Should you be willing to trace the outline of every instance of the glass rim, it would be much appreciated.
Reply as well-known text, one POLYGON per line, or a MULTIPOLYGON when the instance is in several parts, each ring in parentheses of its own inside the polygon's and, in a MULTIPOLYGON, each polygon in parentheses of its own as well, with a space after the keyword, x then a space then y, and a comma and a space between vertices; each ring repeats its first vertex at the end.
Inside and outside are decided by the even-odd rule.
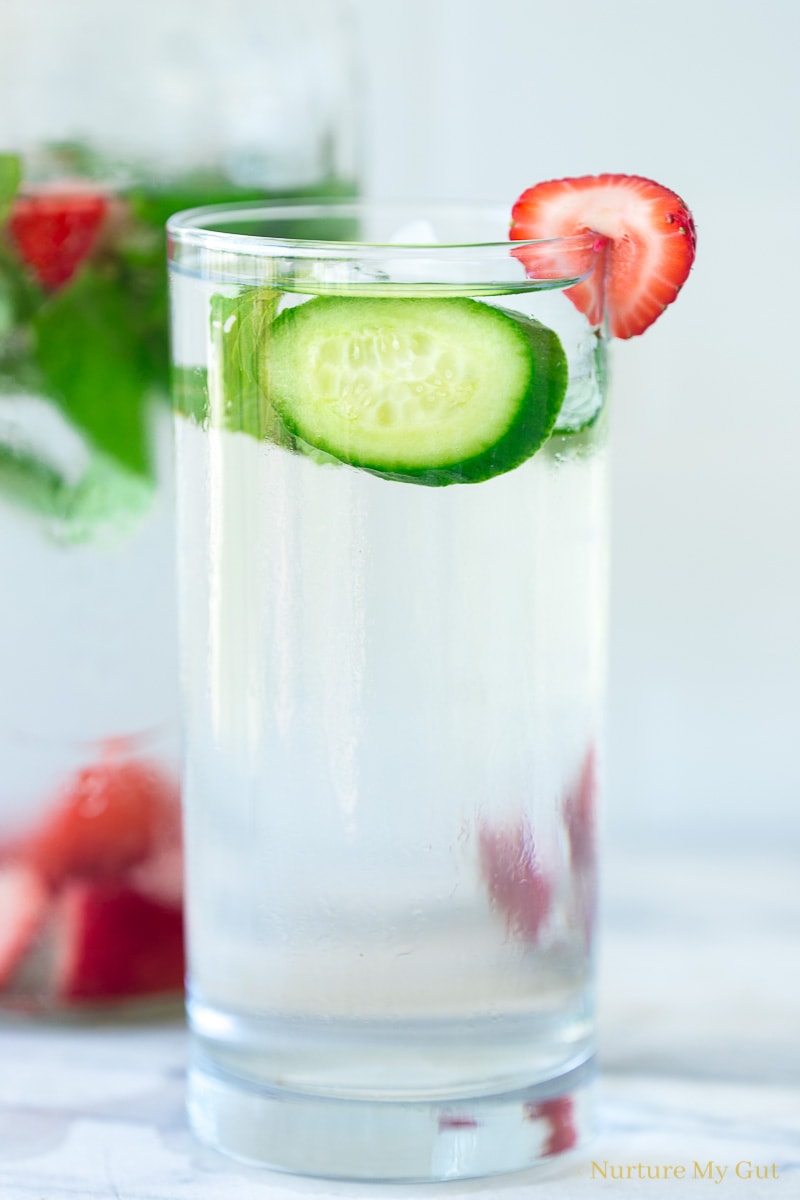
POLYGON ((354 217, 380 208, 401 210, 405 208, 418 216, 421 208, 434 219, 436 215, 487 216, 510 222, 508 205, 499 202, 389 199, 343 200, 339 197, 325 198, 288 197, 280 199, 199 206, 173 213, 166 223, 168 237, 185 247, 258 257, 293 256, 315 253, 328 257, 406 257, 433 256, 464 251, 489 257, 531 247, 574 254, 590 254, 600 250, 605 241, 594 231, 543 239, 511 239, 439 241, 369 241, 281 237, 207 228, 207 224, 253 220, 261 218, 312 220, 333 215, 343 218, 354 217))

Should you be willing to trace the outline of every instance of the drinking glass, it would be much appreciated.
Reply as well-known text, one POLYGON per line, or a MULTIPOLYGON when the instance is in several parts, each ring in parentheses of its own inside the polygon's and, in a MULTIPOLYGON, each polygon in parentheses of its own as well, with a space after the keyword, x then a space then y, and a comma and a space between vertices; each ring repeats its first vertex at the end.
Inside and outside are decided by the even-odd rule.
POLYGON ((601 750, 606 594, 606 363, 604 338, 570 302, 570 289, 592 272, 598 247, 592 234, 546 242, 509 242, 507 213, 489 206, 300 203, 195 209, 169 221, 177 460, 178 547, 192 1059, 188 1109, 198 1137, 241 1159, 295 1172, 356 1180, 442 1180, 519 1170, 572 1149, 591 1128, 597 761, 601 750))

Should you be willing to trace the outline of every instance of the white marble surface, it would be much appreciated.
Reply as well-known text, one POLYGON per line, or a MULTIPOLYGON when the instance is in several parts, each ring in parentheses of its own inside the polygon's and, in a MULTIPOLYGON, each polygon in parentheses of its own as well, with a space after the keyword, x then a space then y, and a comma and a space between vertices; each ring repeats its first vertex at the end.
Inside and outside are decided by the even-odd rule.
POLYGON ((800 873, 794 860, 776 855, 707 859, 669 855, 608 859, 600 995, 602 1071, 599 1087, 600 1129, 589 1150, 556 1168, 481 1184, 410 1187, 345 1186, 289 1178, 242 1168, 192 1143, 183 1113, 184 1032, 179 1022, 125 1028, 13 1025, 0 1030, 0 1199, 5 1200, 317 1200, 330 1197, 460 1196, 517 1200, 537 1194, 562 1200, 618 1194, 633 1198, 729 1195, 747 1200, 800 1199, 800 873))

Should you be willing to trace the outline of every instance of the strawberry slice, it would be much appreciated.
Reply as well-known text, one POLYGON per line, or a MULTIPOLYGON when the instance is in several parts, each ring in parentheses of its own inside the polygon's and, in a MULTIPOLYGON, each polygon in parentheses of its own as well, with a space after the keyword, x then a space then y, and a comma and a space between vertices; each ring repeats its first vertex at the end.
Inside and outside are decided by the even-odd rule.
POLYGON ((67 878, 76 876, 105 877, 116 875, 142 861, 157 851, 173 847, 179 839, 180 812, 177 788, 157 767, 142 761, 110 759, 79 771, 65 790, 61 799, 19 849, 19 856, 53 887, 59 887, 67 878))
POLYGON ((6 987, 18 966, 31 948, 42 926, 50 904, 50 895, 47 886, 34 871, 24 865, 12 865, 0 868, 0 989, 6 987))
POLYGON ((108 209, 108 200, 104 195, 67 190, 58 191, 43 191, 16 197, 8 224, 9 234, 20 258, 30 266, 41 284, 47 289, 56 289, 69 282, 82 262, 93 251, 108 209))
MULTIPOLYGON (((515 240, 557 238, 592 233, 606 239, 590 277, 565 291, 575 305, 597 327, 606 315, 611 336, 627 338, 643 333, 676 297, 688 275, 695 257, 696 236, 693 218, 683 201, 673 192, 648 179, 636 176, 606 174, 544 182, 525 191, 513 205, 510 237, 515 240)), ((529 274, 535 277, 542 251, 536 247, 521 247, 513 252, 525 265, 529 274)))
POLYGON ((88 1002, 163 994, 182 990, 185 969, 182 909, 154 901, 124 883, 113 881, 79 881, 67 884, 58 900, 57 929, 56 998, 63 1002, 88 1002))

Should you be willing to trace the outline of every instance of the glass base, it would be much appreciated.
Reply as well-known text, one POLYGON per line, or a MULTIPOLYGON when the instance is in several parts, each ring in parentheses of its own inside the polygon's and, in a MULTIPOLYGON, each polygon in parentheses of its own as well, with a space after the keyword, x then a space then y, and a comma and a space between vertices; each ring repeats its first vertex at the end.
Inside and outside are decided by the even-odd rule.
POLYGON ((242 1080, 200 1060, 189 1070, 188 1109, 193 1132, 201 1141, 241 1161, 295 1174, 361 1182, 431 1182, 484 1177, 528 1169, 558 1157, 585 1143, 593 1131, 593 1063, 589 1061, 554 1080, 504 1094, 447 1101, 364 1101, 295 1093, 242 1080))

